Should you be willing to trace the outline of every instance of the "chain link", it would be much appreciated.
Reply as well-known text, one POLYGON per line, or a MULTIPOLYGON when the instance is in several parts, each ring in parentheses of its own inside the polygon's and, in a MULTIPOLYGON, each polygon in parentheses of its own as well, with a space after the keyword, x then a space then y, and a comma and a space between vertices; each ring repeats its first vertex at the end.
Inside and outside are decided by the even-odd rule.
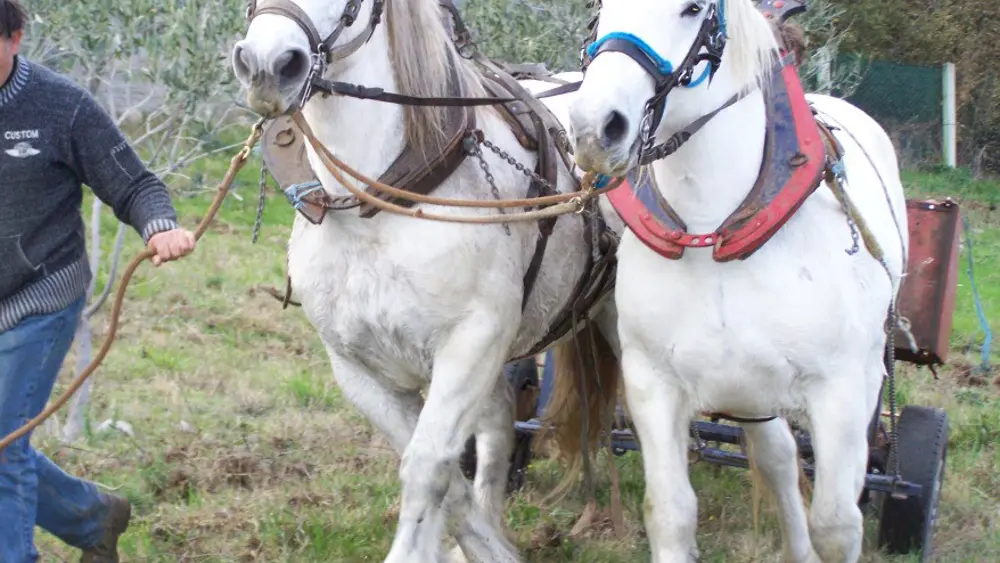
POLYGON ((533 171, 529 170, 522 164, 512 157, 505 151, 495 145, 487 139, 483 139, 482 144, 523 174, 535 181, 545 188, 551 193, 557 193, 556 188, 543 178, 533 171))
POLYGON ((852 247, 844 251, 849 255, 854 255, 860 250, 859 240, 860 234, 853 216, 847 203, 847 196, 844 186, 843 161, 834 162, 828 161, 827 165, 833 173, 835 188, 840 194, 840 201, 841 207, 846 217, 851 234, 852 240, 852 247))
MULTIPOLYGON (((489 166, 484 157, 482 150, 475 143, 471 143, 474 156, 478 159, 480 166, 483 171, 492 193, 493 197, 498 201, 502 200, 501 195, 496 185, 495 179, 490 171, 489 166)), ((509 223, 506 222, 501 224, 508 237, 511 233, 509 223)), ((499 214, 504 214, 507 212, 502 208, 498 208, 499 214)), ((488 142, 484 140, 484 144, 488 142)))
MULTIPOLYGON (((890 301, 885 329, 887 338, 886 343, 885 363, 889 409, 889 432, 890 446, 889 457, 892 461, 892 467, 888 468, 894 478, 900 478, 899 462, 895 369, 895 332, 898 319, 894 301, 890 301)), ((859 230, 847 203, 847 197, 844 185, 844 175, 843 162, 828 162, 834 177, 835 189, 840 193, 841 207, 845 214, 851 233, 853 243, 852 248, 844 251, 849 255, 855 255, 859 250, 859 230)), ((891 272, 883 256, 876 258, 891 280, 891 272)))
MULTIPOLYGON (((897 479, 900 475, 899 460, 899 452, 896 414, 895 355, 894 351, 895 345, 895 326, 897 321, 894 301, 890 302, 888 320, 890 324, 887 328, 887 341, 886 364, 888 387, 890 418, 890 447, 889 458, 893 459, 892 476, 897 479)), ((884 260, 880 259, 880 263, 887 268, 884 260)))
POLYGON ((690 431, 694 441, 693 450, 697 455, 699 461, 704 460, 704 451, 706 444, 702 439, 696 421, 690 421, 690 431))
POLYGON ((259 195, 258 204, 252 236, 252 243, 255 245, 258 239, 262 224, 262 218, 265 202, 265 195, 267 167, 262 158, 259 186, 259 195))

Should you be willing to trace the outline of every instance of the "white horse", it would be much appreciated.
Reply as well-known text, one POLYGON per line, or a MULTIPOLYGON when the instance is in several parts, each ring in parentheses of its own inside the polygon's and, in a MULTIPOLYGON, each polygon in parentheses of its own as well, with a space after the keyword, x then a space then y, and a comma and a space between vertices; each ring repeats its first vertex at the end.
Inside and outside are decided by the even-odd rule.
MULTIPOLYGON (((714 249, 688 237, 682 256, 662 257, 628 228, 619 246, 619 275, 615 292, 625 394, 641 444, 646 480, 645 524, 655 563, 688 561, 698 553, 695 540, 697 500, 687 475, 687 437, 690 419, 699 411, 724 412, 746 417, 796 416, 812 431, 817 471, 814 494, 807 516, 799 489, 795 441, 784 419, 744 425, 752 458, 779 505, 784 562, 857 562, 862 548, 862 515, 857 504, 864 482, 868 453, 866 430, 873 416, 885 370, 887 312, 896 299, 909 245, 904 199, 894 148, 883 128, 859 109, 832 97, 809 94, 808 99, 842 145, 847 194, 884 254, 884 266, 864 249, 852 254, 852 231, 832 186, 820 177, 810 185, 818 187, 773 237, 745 260, 714 260, 714 249)), ((774 26, 750 0, 604 0, 584 82, 570 108, 570 131, 579 167, 616 177, 634 169, 648 130, 652 143, 662 143, 703 116, 713 116, 679 148, 646 167, 658 192, 685 223, 689 233, 708 233, 716 245, 717 229, 751 191, 765 163, 765 99, 779 54, 774 26), (699 52, 722 56, 712 80, 700 80, 712 61, 694 58, 699 52), (657 95, 666 97, 658 127, 657 95)))
MULTIPOLYGON (((288 269, 294 295, 326 346, 335 379, 353 405, 385 435, 402 458, 399 473, 402 489, 398 527, 386 561, 413 563, 438 562, 441 536, 451 515, 455 526, 449 529, 470 561, 518 561, 517 551, 504 535, 502 513, 508 461, 514 437, 510 392, 501 370, 507 360, 527 354, 545 336, 558 312, 569 302, 591 255, 582 215, 562 215, 556 223, 530 296, 522 312, 523 282, 540 233, 536 222, 510 223, 508 234, 501 224, 475 225, 415 219, 384 211, 370 218, 361 218, 356 210, 330 211, 318 225, 297 214, 288 248, 288 269), (478 468, 471 487, 460 472, 458 459, 468 436, 477 438, 478 468)), ((385 0, 385 13, 372 19, 372 7, 381 12, 381 2, 333 0, 260 0, 245 36, 234 48, 232 64, 254 110, 268 118, 294 110, 308 81, 318 42, 334 54, 322 77, 415 96, 488 96, 482 74, 467 60, 457 55, 439 4, 432 0, 385 0), (341 17, 357 8, 356 20, 341 17)), ((443 108, 393 104, 347 97, 315 95, 302 106, 302 114, 319 142, 363 174, 376 178, 391 165, 407 144, 429 156, 439 151, 447 113, 443 108)), ((478 160, 470 155, 436 188, 433 196, 490 201, 495 197, 478 160)), ((531 170, 537 154, 524 149, 493 106, 475 109, 476 125, 490 141, 531 170)), ((502 199, 524 198, 529 178, 486 149, 483 156, 502 199)), ((609 291, 591 310, 606 345, 617 350, 613 302, 609 291)), ((308 163, 330 197, 349 196, 307 144, 308 163)), ((496 210, 420 205, 428 213, 469 215, 496 210)), ((573 173, 559 159, 558 191, 576 190, 573 173)), ((548 98, 546 103, 565 124, 570 96, 548 98)), ((608 206, 603 218, 620 233, 621 223, 608 206)), ((550 82, 526 82, 534 91, 554 87, 550 82)), ((565 334, 559 347, 576 345, 565 334)))

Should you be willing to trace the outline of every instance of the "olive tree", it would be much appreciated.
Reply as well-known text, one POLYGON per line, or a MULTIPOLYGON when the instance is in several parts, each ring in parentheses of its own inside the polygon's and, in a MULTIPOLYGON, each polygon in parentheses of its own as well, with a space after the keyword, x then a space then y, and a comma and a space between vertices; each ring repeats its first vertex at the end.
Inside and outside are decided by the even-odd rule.
POLYGON ((840 50, 847 32, 842 20, 846 9, 828 0, 811 0, 807 3, 808 9, 804 14, 799 15, 794 18, 804 29, 808 40, 806 57, 799 70, 803 83, 810 91, 847 97, 855 91, 862 77, 861 64, 858 60, 851 60, 840 57, 840 50))
MULTIPOLYGON (((63 74, 90 92, 120 127, 149 168, 177 192, 185 169, 200 159, 231 148, 225 143, 226 129, 245 123, 249 115, 238 101, 239 88, 229 68, 226 55, 243 28, 244 0, 217 0, 209 3, 190 0, 21 0, 29 15, 21 50, 27 58, 63 74)), ((95 280, 88 289, 88 306, 78 328, 75 341, 78 352, 77 374, 84 369, 91 359, 91 334, 89 319, 105 301, 114 282, 125 228, 119 223, 116 245, 110 260, 106 286, 95 298, 97 277, 101 269, 100 219, 103 205, 95 197, 91 215, 90 261, 95 280)), ((62 436, 67 441, 76 440, 83 433, 90 381, 74 397, 62 436)))

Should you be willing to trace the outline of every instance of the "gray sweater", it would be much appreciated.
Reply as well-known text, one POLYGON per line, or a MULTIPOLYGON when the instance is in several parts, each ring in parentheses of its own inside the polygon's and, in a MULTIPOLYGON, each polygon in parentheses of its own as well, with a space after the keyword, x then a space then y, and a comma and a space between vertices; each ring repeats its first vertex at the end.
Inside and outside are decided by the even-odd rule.
POLYGON ((92 275, 86 255, 85 232, 81 212, 83 183, 114 211, 118 219, 133 227, 146 242, 153 234, 177 227, 175 212, 165 186, 146 168, 108 115, 87 92, 66 78, 18 56, 12 74, 0 90, 0 333, 10 330, 26 317, 56 312, 83 295, 92 275))

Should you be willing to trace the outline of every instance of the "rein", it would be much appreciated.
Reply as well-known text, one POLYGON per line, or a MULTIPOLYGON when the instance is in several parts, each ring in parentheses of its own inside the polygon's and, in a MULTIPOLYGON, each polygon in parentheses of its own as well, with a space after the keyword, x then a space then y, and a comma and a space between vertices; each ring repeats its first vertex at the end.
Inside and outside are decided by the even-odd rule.
MULTIPOLYGON (((61 396, 38 415, 16 430, 0 440, 0 452, 16 440, 32 431, 65 404, 102 363, 116 337, 125 291, 135 271, 142 262, 153 257, 155 252, 148 249, 135 256, 124 271, 112 305, 108 333, 103 344, 89 365, 82 371, 61 396)), ((231 160, 230 167, 218 188, 215 197, 194 234, 196 240, 200 240, 217 213, 237 174, 246 162, 253 147, 260 138, 264 120, 260 120, 253 126, 252 131, 241 150, 231 160)))
MULTIPOLYGON (((618 187, 625 177, 610 180, 588 173, 579 191, 518 199, 487 201, 443 198, 420 194, 394 187, 362 174, 335 156, 317 139, 299 111, 315 92, 402 105, 449 107, 491 106, 523 101, 515 97, 432 97, 412 96, 357 84, 323 79, 327 63, 351 55, 369 40, 381 19, 385 0, 373 0, 373 13, 366 31, 343 46, 333 46, 340 34, 356 20, 362 0, 349 0, 337 27, 323 40, 312 21, 305 12, 290 0, 251 0, 247 13, 248 22, 263 14, 273 14, 289 18, 301 28, 309 38, 314 62, 300 96, 299 107, 291 109, 291 117, 335 179, 351 193, 353 197, 331 197, 327 209, 354 208, 359 201, 381 210, 411 217, 448 222, 485 224, 543 220, 570 213, 579 214, 586 208, 587 202, 618 187), (435 214, 409 208, 385 201, 352 185, 343 173, 366 185, 369 189, 397 199, 439 206, 501 209, 519 207, 550 206, 530 211, 479 216, 459 216, 435 214)), ((461 57, 478 61, 481 57, 452 0, 439 0, 439 4, 452 15, 456 37, 455 48, 461 57)), ((536 99, 550 97, 575 91, 583 82, 579 81, 560 85, 532 96, 536 99)), ((464 141, 466 152, 473 155, 478 145, 486 143, 481 130, 469 131, 464 141)), ((303 193, 288 194, 293 206, 301 210, 303 193)), ((298 189, 307 188, 309 193, 322 188, 315 181, 306 186, 293 186, 298 189)), ((322 221, 323 216, 306 218, 315 224, 322 221)))
POLYGON ((465 200, 429 196, 417 194, 387 185, 360 173, 332 154, 315 136, 302 114, 297 111, 290 116, 320 157, 327 169, 334 178, 360 200, 388 212, 411 217, 446 222, 482 224, 534 221, 570 213, 579 214, 586 208, 587 202, 616 188, 624 181, 624 177, 612 179, 608 184, 596 189, 597 175, 589 172, 584 176, 580 191, 541 197, 493 201, 465 200), (345 177, 344 173, 376 190, 391 196, 416 202, 447 207, 503 208, 516 207, 530 207, 538 205, 552 205, 543 209, 516 213, 475 216, 458 216, 429 213, 419 209, 406 208, 380 199, 356 187, 345 177))
MULTIPOLYGON (((336 28, 324 39, 320 39, 320 35, 309 16, 298 6, 289 0, 250 0, 246 14, 248 23, 260 15, 269 14, 282 16, 291 20, 309 37, 312 62, 309 73, 299 97, 299 107, 303 107, 315 92, 403 105, 447 107, 464 107, 487 106, 521 101, 513 97, 430 97, 412 96, 345 82, 327 80, 322 78, 328 65, 337 60, 341 60, 356 52, 370 39, 381 20, 386 0, 373 0, 372 13, 368 26, 358 37, 341 46, 333 45, 344 30, 355 22, 363 0, 349 0, 336 28)), ((452 14, 457 35, 456 48, 461 56, 470 58, 475 45, 452 0, 440 0, 440 4, 452 14)), ((576 91, 583 82, 579 81, 561 85, 533 96, 540 99, 576 91)))
MULTIPOLYGON (((383 88, 371 87, 351 83, 314 78, 312 82, 312 90, 359 99, 371 100, 400 105, 429 106, 438 107, 465 107, 488 106, 521 101, 517 98, 511 97, 429 97, 413 96, 391 92, 386 92, 383 88)), ((533 96, 540 99, 560 95, 578 90, 583 81, 564 84, 534 95, 533 96)))

